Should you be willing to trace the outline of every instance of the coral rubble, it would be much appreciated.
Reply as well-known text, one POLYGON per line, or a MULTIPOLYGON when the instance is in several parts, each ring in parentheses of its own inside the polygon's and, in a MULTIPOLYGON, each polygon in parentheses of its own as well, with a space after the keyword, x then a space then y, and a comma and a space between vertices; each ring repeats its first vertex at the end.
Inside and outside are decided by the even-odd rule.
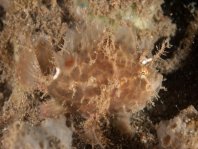
POLYGON ((197 143, 198 135, 197 131, 198 119, 198 113, 196 109, 192 106, 189 106, 188 108, 180 112, 181 113, 172 119, 167 121, 162 121, 156 126, 158 138, 159 138, 159 147, 163 149, 188 149, 186 148, 196 149, 198 146, 198 141, 197 143))

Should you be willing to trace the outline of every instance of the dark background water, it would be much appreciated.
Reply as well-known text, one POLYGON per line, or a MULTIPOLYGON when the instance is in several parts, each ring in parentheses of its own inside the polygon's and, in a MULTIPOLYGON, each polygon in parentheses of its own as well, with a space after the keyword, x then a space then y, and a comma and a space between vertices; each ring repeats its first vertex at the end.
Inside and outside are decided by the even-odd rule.
MULTIPOLYGON (((191 46, 191 51, 185 60, 180 68, 174 72, 165 76, 166 80, 163 85, 167 88, 167 91, 162 91, 159 93, 160 99, 155 102, 155 106, 149 112, 150 119, 155 123, 159 122, 161 120, 165 119, 169 119, 173 117, 177 114, 183 109, 187 107, 192 104, 198 109, 198 36, 195 36, 194 41, 191 46)), ((197 7, 197 2, 190 0, 165 0, 165 4, 162 6, 165 14, 171 17, 173 21, 177 25, 178 29, 177 28, 176 36, 171 40, 171 44, 174 46, 168 51, 170 58, 172 53, 176 50, 180 42, 185 36, 186 29, 190 21, 194 18, 187 7, 191 2, 196 2, 196 9, 197 7)))

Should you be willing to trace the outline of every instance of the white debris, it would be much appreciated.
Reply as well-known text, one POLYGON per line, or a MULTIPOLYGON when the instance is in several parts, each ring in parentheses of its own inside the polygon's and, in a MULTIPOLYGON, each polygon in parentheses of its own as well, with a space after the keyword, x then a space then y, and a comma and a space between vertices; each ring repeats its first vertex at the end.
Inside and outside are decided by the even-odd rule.
POLYGON ((56 67, 56 71, 54 76, 53 77, 54 80, 57 79, 60 74, 61 71, 60 68, 56 67))

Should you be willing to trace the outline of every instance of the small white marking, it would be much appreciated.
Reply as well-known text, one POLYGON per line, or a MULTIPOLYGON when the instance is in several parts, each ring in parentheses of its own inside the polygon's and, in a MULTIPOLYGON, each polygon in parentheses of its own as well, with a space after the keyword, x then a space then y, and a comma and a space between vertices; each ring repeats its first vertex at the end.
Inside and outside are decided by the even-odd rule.
POLYGON ((56 72, 54 76, 53 77, 54 80, 57 79, 61 71, 60 68, 56 67, 56 72))
POLYGON ((152 61, 152 58, 147 58, 149 59, 144 59, 141 63, 144 65, 152 61))

